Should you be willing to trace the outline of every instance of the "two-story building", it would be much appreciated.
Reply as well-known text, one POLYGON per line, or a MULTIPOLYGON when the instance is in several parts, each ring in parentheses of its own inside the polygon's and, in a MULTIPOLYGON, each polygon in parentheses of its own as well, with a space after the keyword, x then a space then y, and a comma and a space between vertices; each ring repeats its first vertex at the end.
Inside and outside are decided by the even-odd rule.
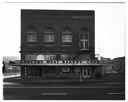
POLYGON ((21 66, 21 75, 24 76, 31 76, 52 77, 76 77, 76 78, 80 77, 81 74, 83 78, 88 78, 95 77, 97 73, 101 73, 102 69, 101 68, 102 65, 97 61, 93 59, 95 59, 95 12, 92 10, 28 10, 25 9, 21 10, 21 52, 20 50, 21 56, 21 60, 19 65, 21 66))

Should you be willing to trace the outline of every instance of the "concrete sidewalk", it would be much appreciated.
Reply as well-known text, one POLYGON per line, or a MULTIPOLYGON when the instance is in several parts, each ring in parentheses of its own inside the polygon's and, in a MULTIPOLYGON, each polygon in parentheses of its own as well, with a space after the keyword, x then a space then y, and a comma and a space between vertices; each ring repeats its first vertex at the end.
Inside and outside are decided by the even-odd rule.
POLYGON ((3 79, 3 82, 7 82, 22 83, 34 83, 32 84, 37 83, 81 83, 79 82, 84 83, 93 83, 108 82, 125 82, 125 75, 121 74, 111 74, 107 75, 102 77, 104 78, 95 78, 87 79, 73 78, 51 78, 53 77, 49 78, 37 77, 22 77, 18 75, 5 76, 3 79))
POLYGON ((61 83, 74 82, 80 82, 80 79, 67 79, 69 78, 61 79, 55 79, 47 78, 33 77, 23 78, 25 77, 12 77, 8 78, 4 78, 3 81, 6 82, 10 82, 23 83, 61 83))
POLYGON ((77 79, 72 79, 74 78, 70 79, 72 78, 68 79, 70 78, 57 79, 53 78, 54 79, 48 78, 34 77, 30 77, 26 78, 18 76, 19 77, 15 77, 5 78, 4 77, 3 82, 9 82, 20 83, 24 83, 28 84, 31 83, 35 84, 48 83, 94 83, 109 82, 118 82, 116 81, 121 82, 126 82, 122 80, 111 80, 113 79, 109 80, 104 78, 98 79, 99 78, 91 79, 81 79, 83 80, 77 79))

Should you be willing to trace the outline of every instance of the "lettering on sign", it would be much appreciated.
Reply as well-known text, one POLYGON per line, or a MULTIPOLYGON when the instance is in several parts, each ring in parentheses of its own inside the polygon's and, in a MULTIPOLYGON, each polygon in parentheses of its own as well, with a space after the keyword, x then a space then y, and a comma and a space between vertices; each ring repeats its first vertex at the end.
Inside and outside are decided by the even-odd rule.
POLYGON ((15 63, 18 64, 98 64, 102 63, 103 65, 103 62, 99 61, 90 60, 88 61, 84 61, 70 60, 16 60, 15 63))

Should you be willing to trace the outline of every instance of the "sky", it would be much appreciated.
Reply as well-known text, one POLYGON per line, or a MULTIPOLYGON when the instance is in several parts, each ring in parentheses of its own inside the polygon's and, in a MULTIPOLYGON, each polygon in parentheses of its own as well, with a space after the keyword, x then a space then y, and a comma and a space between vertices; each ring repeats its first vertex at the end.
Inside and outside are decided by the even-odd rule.
POLYGON ((1 21, 1 37, 0 37, 2 49, 2 56, 19 56, 20 58, 20 52, 19 54, 20 48, 20 39, 21 33, 20 25, 21 27, 20 19, 20 15, 21 9, 46 9, 69 10, 95 10, 95 54, 99 54, 104 57, 111 58, 113 58, 125 56, 125 24, 125 4, 123 3, 34 3, 36 4, 32 3, 3 3, 0 7, 1 11, 2 9, 1 21))

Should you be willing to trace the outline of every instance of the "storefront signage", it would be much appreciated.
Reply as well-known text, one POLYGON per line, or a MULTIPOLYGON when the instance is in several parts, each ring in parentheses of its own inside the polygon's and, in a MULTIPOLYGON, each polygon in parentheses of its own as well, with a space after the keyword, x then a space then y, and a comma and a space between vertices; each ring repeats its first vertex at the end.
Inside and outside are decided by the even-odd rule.
POLYGON ((102 62, 100 61, 92 61, 94 60, 86 61, 82 61, 70 60, 72 61, 68 60, 62 61, 63 60, 56 61, 58 60, 18 60, 16 61, 15 62, 15 63, 20 64, 90 64, 94 63, 92 64, 97 63, 95 64, 100 63, 102 62))

